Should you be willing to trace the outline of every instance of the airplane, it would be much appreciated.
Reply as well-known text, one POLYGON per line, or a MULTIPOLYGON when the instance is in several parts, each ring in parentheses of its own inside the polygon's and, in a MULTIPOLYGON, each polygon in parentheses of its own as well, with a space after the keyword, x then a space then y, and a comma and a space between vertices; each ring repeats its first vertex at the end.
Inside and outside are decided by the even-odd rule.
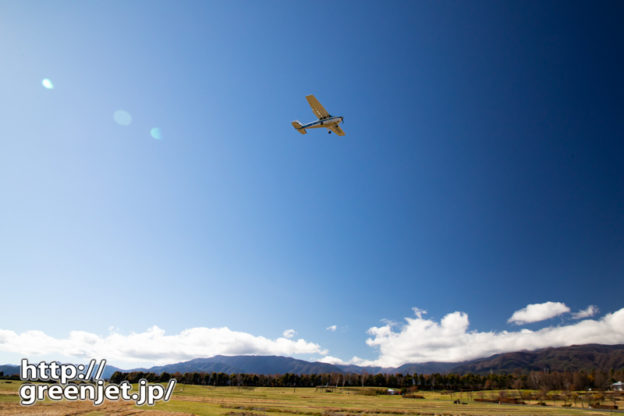
POLYGON ((302 134, 306 134, 307 133, 306 129, 311 128, 327 128, 330 135, 332 131, 339 136, 344 136, 345 132, 340 128, 339 124, 344 122, 344 118, 341 116, 334 116, 330 115, 313 95, 308 95, 306 98, 313 112, 319 120, 303 125, 298 121, 293 121, 292 124, 294 128, 302 134))

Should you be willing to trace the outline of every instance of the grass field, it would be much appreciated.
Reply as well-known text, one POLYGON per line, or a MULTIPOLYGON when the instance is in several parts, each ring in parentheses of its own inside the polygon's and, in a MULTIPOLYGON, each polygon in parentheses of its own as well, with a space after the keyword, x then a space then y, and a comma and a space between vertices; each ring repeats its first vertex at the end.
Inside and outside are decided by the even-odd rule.
MULTIPOLYGON (((29 407, 20 407, 17 392, 21 382, 0 380, 0 415, 142 415, 146 416, 179 415, 275 416, 297 415, 308 416, 361 416, 428 415, 613 415, 614 411, 562 407, 562 402, 546 401, 547 407, 534 404, 519 405, 488 403, 473 401, 480 397, 494 397, 498 392, 447 394, 436 392, 421 392, 425 399, 407 399, 400 396, 374 395, 372 389, 348 388, 328 392, 324 389, 304 388, 249 388, 178 385, 170 402, 157 404, 153 407, 137 407, 130 403, 118 402, 108 402, 97 408, 88 402, 45 402, 29 407), (467 404, 453 404, 458 399, 467 404)), ((624 401, 619 401, 618 406, 622 408, 624 401)), ((616 414, 624 413, 618 410, 616 414)))

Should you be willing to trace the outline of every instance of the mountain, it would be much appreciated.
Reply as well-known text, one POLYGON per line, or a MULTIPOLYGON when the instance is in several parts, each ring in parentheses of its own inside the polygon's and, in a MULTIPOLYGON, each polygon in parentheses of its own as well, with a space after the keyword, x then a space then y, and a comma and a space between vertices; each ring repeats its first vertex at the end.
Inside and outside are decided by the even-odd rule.
MULTIPOLYGON (((20 365, 0 365, 0 373, 3 373, 4 376, 19 375, 20 373, 20 365)), ((106 365, 102 373, 102 378, 107 379, 116 371, 126 371, 113 366, 106 365)), ((93 370, 93 374, 95 374, 99 366, 97 364, 93 370)))
MULTIPOLYGON (((105 379, 110 379, 113 373, 119 371, 123 372, 127 371, 114 366, 111 366, 107 364, 104 368, 102 372, 102 378, 105 379)), ((98 370, 98 366, 96 366, 94 370, 94 375, 97 370, 98 370)))
POLYGON ((373 367, 365 367, 354 365, 334 365, 317 362, 310 362, 286 357, 272 356, 219 356, 197 359, 185 362, 143 369, 141 371, 159 373, 211 372, 238 373, 275 374, 291 373, 297 374, 342 373, 376 374, 381 373, 417 373, 421 374, 442 373, 467 373, 486 374, 492 372, 500 373, 523 372, 535 370, 540 371, 547 369, 551 371, 605 370, 624 368, 624 345, 608 345, 589 344, 566 347, 549 348, 533 351, 524 351, 498 354, 488 357, 462 362, 443 362, 409 363, 395 368, 373 367))
POLYGON ((344 372, 339 367, 329 364, 317 362, 310 362, 289 357, 273 356, 223 356, 219 355, 208 358, 201 358, 195 359, 185 362, 153 367, 146 369, 140 369, 140 371, 153 372, 159 374, 163 372, 173 373, 178 372, 182 373, 189 372, 221 372, 231 374, 235 373, 270 374, 282 374, 286 373, 301 374, 338 373, 344 372))
POLYGON ((425 363, 412 363, 405 364, 393 370, 394 373, 411 374, 415 373, 422 374, 445 373, 455 372, 454 369, 458 363, 442 362, 427 362, 425 363))
POLYGON ((19 375, 20 371, 20 366, 18 365, 0 365, 0 373, 3 373, 4 376, 17 375, 19 375))
POLYGON ((584 370, 588 371, 594 369, 606 371, 624 368, 624 345, 609 345, 587 344, 565 347, 549 348, 533 351, 526 351, 498 354, 488 357, 457 364, 449 370, 454 373, 476 373, 480 374, 492 372, 501 372, 510 373, 516 371, 548 370, 553 371, 573 371, 584 370))
MULTIPOLYGON (((600 370, 604 371, 624 369, 624 345, 608 345, 588 344, 567 347, 549 348, 533 351, 523 351, 498 354, 488 357, 462 362, 434 362, 405 364, 396 368, 370 367, 362 367, 354 365, 335 365, 318 362, 310 362, 289 357, 273 356, 218 356, 194 359, 189 361, 154 367, 129 370, 123 370, 107 365, 103 373, 104 378, 109 378, 115 371, 130 372, 135 371, 152 372, 158 374, 164 373, 211 372, 262 374, 286 374, 357 373, 361 374, 394 373, 412 374, 451 373, 473 373, 477 374, 522 372, 547 370, 554 371, 600 370)), ((19 374, 19 366, 7 365, 0 365, 0 370, 6 375, 19 374)))

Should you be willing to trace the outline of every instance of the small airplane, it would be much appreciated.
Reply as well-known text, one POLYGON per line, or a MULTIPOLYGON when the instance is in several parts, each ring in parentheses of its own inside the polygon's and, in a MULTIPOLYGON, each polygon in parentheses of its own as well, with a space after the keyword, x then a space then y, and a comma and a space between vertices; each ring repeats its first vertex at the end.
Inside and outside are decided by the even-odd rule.
POLYGON ((341 116, 334 116, 330 115, 313 95, 308 95, 306 98, 313 112, 319 120, 303 125, 298 121, 293 121, 292 124, 294 128, 302 134, 306 134, 307 133, 306 129, 311 128, 327 128, 330 135, 332 131, 339 136, 344 136, 345 132, 340 128, 339 124, 344 122, 344 118, 341 116))

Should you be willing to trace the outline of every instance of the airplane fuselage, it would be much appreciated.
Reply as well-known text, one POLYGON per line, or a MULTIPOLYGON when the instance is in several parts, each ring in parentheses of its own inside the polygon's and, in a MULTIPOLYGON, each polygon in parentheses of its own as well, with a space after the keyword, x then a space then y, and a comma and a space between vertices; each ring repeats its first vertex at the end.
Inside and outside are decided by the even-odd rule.
POLYGON ((337 117, 331 117, 326 119, 314 121, 307 124, 301 126, 301 128, 305 129, 310 128, 328 128, 333 125, 338 125, 343 122, 343 117, 339 116, 335 116, 337 117))

